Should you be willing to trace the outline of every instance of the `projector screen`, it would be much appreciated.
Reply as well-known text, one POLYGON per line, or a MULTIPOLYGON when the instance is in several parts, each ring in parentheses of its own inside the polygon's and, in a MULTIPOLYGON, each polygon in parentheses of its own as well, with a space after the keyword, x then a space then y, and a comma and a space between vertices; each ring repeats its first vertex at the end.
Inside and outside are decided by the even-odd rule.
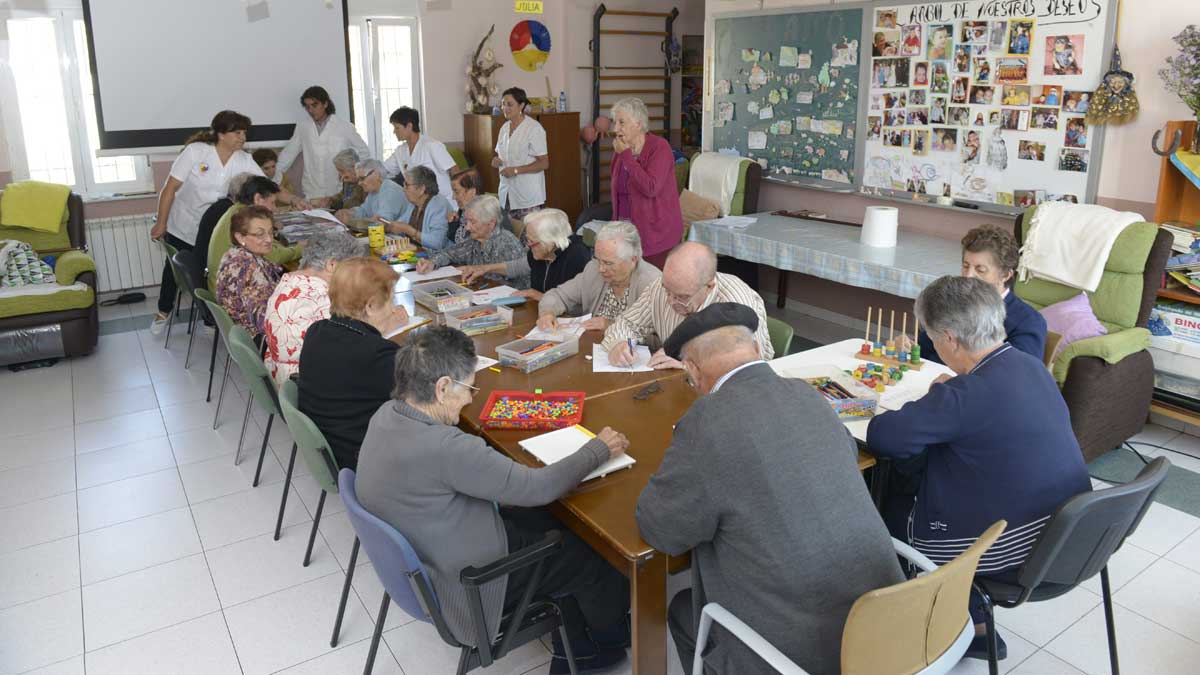
POLYGON ((298 97, 310 85, 324 86, 341 116, 352 121, 346 0, 82 0, 87 27, 101 149, 106 150, 158 150, 181 146, 186 138, 199 129, 208 127, 214 114, 225 109, 238 111, 254 121, 247 141, 286 141, 304 112, 298 97))

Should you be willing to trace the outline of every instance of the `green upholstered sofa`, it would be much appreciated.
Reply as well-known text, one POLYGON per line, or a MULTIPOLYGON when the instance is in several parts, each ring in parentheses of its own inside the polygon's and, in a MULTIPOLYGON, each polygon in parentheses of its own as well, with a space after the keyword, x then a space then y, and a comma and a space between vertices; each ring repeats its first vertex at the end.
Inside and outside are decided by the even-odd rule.
POLYGON ((59 231, 52 233, 12 226, 0 226, 0 239, 20 240, 30 244, 43 257, 50 255, 55 256, 55 274, 58 285, 69 286, 80 281, 86 288, 75 290, 64 290, 44 295, 0 298, 0 366, 48 358, 82 355, 93 351, 98 342, 99 324, 96 296, 96 263, 86 252, 83 202, 79 195, 71 193, 68 198, 59 231))
MULTIPOLYGON (((742 158, 740 165, 737 185, 730 206, 730 215, 742 215, 757 212, 759 191, 762 178, 762 167, 756 162, 750 159, 742 158)), ((695 153, 690 159, 687 166, 687 175, 690 180, 691 166, 700 153, 695 153)), ((685 180, 681 186, 680 191, 691 181, 685 180)))
MULTIPOLYGON (((1115 241, 1097 290, 1088 295, 1093 312, 1108 331, 1107 335, 1080 340, 1066 346, 1049 366, 1070 409, 1072 426, 1085 459, 1089 461, 1115 448, 1140 431, 1146 422, 1154 388, 1153 360, 1147 349, 1151 341, 1147 325, 1171 246, 1171 236, 1153 223, 1141 222, 1129 226, 1115 241)), ((1014 284, 1017 295, 1037 309, 1074 297, 1081 290, 1042 279, 1031 279, 1014 284)), ((1034 212, 1032 207, 1016 219, 1015 232, 1018 243, 1023 241, 1034 212)))

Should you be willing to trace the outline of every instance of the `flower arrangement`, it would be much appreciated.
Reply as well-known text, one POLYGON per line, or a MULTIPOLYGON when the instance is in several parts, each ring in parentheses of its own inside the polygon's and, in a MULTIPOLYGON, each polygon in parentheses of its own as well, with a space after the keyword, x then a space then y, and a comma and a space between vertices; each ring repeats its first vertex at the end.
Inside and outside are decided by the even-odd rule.
POLYGON ((1166 59, 1167 67, 1160 70, 1159 75, 1167 89, 1178 95, 1181 100, 1200 118, 1200 32, 1195 25, 1190 25, 1172 39, 1180 46, 1180 54, 1166 59))
POLYGON ((468 97, 465 107, 466 112, 480 114, 492 114, 490 99, 499 92, 499 87, 491 79, 492 73, 503 65, 495 61, 495 54, 491 47, 485 48, 485 44, 493 34, 495 28, 494 23, 488 32, 481 40, 471 60, 471 65, 466 68, 467 82, 465 89, 468 97))

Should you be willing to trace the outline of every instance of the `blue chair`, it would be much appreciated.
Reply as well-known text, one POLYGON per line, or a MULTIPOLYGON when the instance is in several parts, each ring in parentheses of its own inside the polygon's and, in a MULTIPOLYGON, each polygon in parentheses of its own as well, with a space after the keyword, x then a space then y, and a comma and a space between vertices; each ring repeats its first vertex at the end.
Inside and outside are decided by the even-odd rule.
POLYGON ((438 600, 419 557, 403 535, 390 525, 367 511, 358 500, 355 487, 355 471, 344 467, 338 475, 339 493, 346 507, 349 519, 385 590, 382 599, 363 675, 371 674, 390 602, 394 601, 412 617, 434 625, 443 641, 461 650, 457 674, 461 675, 479 667, 487 667, 513 650, 557 629, 560 633, 571 673, 576 675, 577 671, 560 610, 554 602, 546 599, 533 600, 533 591, 541 577, 544 560, 561 545, 561 533, 549 532, 541 542, 512 553, 481 568, 469 567, 462 570, 460 580, 466 589, 477 646, 462 644, 454 637, 442 614, 438 600), (482 585, 528 566, 534 566, 529 585, 513 613, 501 619, 498 641, 493 642, 488 634, 480 592, 482 585))

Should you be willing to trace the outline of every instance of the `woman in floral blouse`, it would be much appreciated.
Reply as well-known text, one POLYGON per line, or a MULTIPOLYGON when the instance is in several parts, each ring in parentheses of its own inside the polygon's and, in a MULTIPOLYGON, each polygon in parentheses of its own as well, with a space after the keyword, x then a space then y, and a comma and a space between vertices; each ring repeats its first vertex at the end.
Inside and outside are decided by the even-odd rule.
POLYGON ((282 268, 265 257, 271 250, 273 239, 273 221, 271 212, 264 207, 250 206, 241 210, 232 217, 230 234, 233 245, 221 258, 216 285, 218 301, 234 321, 256 337, 263 334, 267 303, 282 275, 282 268))
POLYGON ((366 255, 364 243, 340 228, 331 228, 317 233, 306 242, 299 270, 285 275, 276 287, 266 306, 264 333, 266 341, 264 361, 276 384, 280 385, 298 370, 300 353, 309 326, 316 321, 330 317, 329 282, 337 265, 344 260, 366 255))

